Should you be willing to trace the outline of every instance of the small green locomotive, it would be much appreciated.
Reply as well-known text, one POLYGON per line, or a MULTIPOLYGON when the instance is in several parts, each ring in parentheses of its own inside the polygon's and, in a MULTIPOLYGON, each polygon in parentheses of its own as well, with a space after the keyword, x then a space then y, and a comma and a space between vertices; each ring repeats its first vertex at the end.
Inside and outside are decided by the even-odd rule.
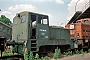
POLYGON ((70 39, 70 31, 71 30, 60 27, 56 26, 49 26, 49 19, 48 15, 45 15, 31 12, 23 11, 25 12, 21 12, 17 14, 16 15, 13 20, 12 33, 12 39, 15 43, 14 42, 13 50, 18 53, 23 54, 23 52, 27 51, 25 50, 30 51, 32 51, 34 53, 38 53, 36 52, 43 53, 53 52, 56 47, 58 47, 62 50, 60 51, 63 51, 67 49, 73 48, 73 43, 70 39))

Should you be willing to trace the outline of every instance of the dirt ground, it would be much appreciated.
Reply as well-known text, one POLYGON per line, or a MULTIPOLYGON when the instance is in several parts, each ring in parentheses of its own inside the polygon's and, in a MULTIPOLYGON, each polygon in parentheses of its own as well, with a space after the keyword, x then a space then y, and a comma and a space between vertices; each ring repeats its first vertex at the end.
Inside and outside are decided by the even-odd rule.
MULTIPOLYGON (((82 54, 70 56, 67 56, 62 58, 56 59, 59 60, 90 60, 90 53, 87 53, 83 55, 82 54)), ((53 59, 50 60, 57 60, 55 59, 51 58, 53 59)))

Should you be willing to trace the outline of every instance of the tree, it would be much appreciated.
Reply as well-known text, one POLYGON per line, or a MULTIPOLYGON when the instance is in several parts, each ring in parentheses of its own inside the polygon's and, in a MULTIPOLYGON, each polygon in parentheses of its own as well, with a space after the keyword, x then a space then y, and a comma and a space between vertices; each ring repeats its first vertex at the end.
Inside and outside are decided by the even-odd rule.
POLYGON ((11 23, 10 19, 5 16, 6 15, 1 15, 0 20, 2 22, 10 26, 11 23))

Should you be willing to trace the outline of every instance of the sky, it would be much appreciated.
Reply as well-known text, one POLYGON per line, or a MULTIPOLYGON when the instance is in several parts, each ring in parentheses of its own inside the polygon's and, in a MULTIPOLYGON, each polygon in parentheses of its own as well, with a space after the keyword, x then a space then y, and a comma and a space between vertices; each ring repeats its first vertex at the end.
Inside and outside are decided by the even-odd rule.
POLYGON ((0 6, 1 12, 0 10, 0 15, 5 15, 7 17, 13 22, 13 17, 18 13, 24 11, 28 11, 37 13, 44 14, 49 16, 49 25, 52 26, 50 25, 55 26, 63 26, 63 28, 75 13, 77 11, 84 11, 82 10, 86 7, 84 7, 87 3, 89 0, 0 0, 0 6))

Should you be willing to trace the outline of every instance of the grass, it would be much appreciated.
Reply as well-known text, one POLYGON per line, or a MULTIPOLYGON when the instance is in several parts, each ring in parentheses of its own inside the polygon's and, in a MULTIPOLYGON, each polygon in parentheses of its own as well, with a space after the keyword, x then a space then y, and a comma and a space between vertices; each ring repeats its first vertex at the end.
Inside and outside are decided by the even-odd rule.
MULTIPOLYGON (((32 52, 27 52, 25 53, 24 54, 24 60, 50 60, 50 57, 46 56, 41 58, 40 59, 38 53, 36 53, 35 57, 32 52)), ((81 51, 75 50, 73 53, 72 51, 64 52, 64 53, 67 57, 69 54, 69 56, 77 54, 82 54, 83 56, 86 52, 83 51, 83 49, 79 50, 81 51)), ((61 54, 61 50, 57 47, 55 50, 55 52, 53 58, 56 59, 60 58, 61 54)), ((12 51, 8 50, 7 50, 3 52, 2 55, 3 56, 9 56, 13 55, 12 51)), ((88 49, 88 53, 90 53, 90 49, 88 49)))
POLYGON ((55 59, 60 58, 61 52, 59 48, 57 47, 55 50, 54 57, 55 59))
POLYGON ((2 56, 9 56, 13 55, 12 51, 8 50, 2 52, 2 56))

